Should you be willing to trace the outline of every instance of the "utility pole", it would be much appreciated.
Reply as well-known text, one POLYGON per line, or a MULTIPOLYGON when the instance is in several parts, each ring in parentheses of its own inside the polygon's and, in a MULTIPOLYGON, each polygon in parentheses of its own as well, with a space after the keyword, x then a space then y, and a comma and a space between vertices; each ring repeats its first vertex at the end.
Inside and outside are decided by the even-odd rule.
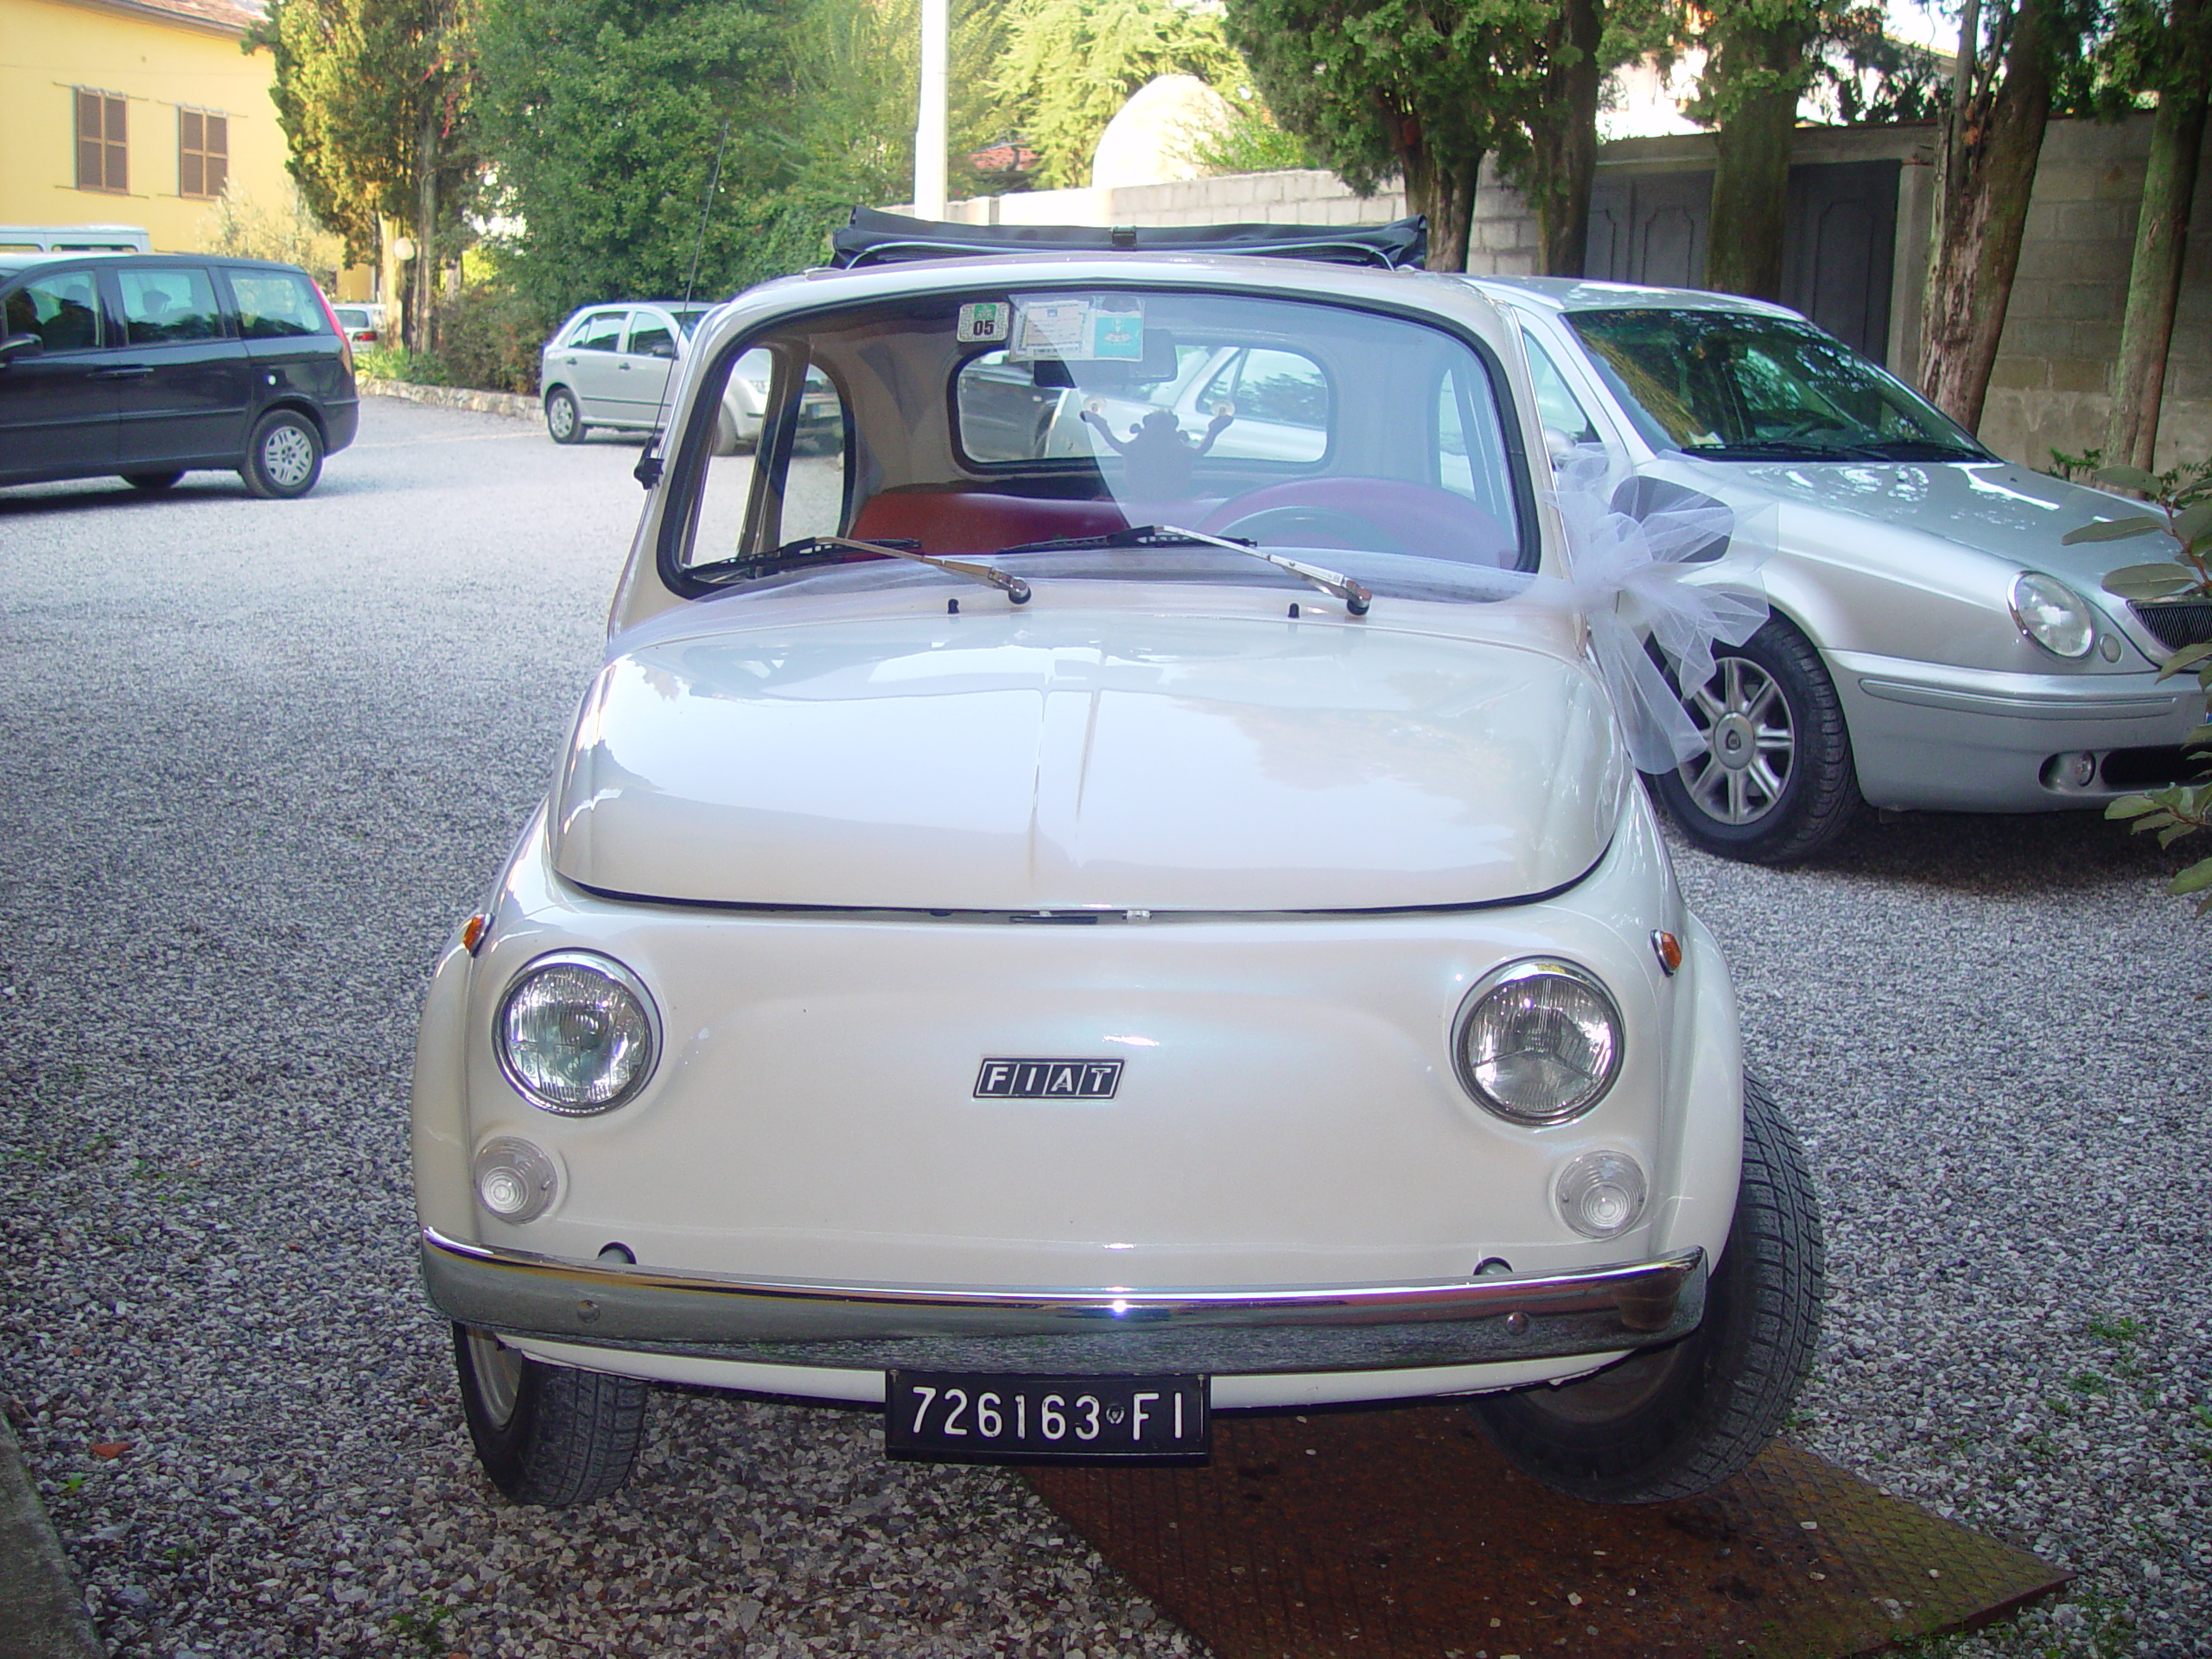
POLYGON ((919 99, 914 155, 914 200, 916 214, 925 219, 943 219, 946 208, 948 130, 947 119, 949 32, 948 0, 921 0, 919 99))

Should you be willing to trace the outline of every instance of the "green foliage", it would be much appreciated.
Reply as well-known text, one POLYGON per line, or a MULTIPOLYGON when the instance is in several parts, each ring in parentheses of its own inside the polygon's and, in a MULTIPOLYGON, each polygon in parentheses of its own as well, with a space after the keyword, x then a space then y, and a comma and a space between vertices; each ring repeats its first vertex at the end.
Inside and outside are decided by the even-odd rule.
POLYGON ((1196 75, 1230 98, 1250 79, 1243 61, 1229 43, 1217 18, 1166 0, 1016 0, 1007 17, 1007 49, 991 83, 1001 111, 1040 156, 1039 182, 1051 187, 1088 185, 1092 155, 1105 127, 1133 93, 1160 74, 1196 75))
POLYGON ((1464 267, 1465 238, 1478 168, 1485 154, 1512 164, 1527 146, 1521 122, 1541 94, 1541 43, 1554 9, 1541 0, 1226 0, 1226 35, 1249 62, 1259 90, 1277 120, 1357 193, 1371 194, 1394 173, 1404 177, 1411 209, 1431 214, 1432 263, 1464 267))
MULTIPOLYGON (((780 249, 791 207, 773 122, 789 109, 790 79, 781 32, 788 10, 779 0, 485 0, 476 37, 485 88, 480 105, 486 149, 495 162, 503 208, 520 222, 502 262, 512 286, 548 319, 588 302, 681 295, 690 273, 703 199, 724 123, 730 137, 699 264, 701 293, 727 293, 764 273, 759 233, 772 226, 780 249)), ((835 210, 817 201, 810 211, 825 224, 835 210)))
POLYGON ((396 1612, 388 1623, 393 1635, 416 1659, 441 1659, 452 1647, 445 1630, 454 1611, 427 1596, 419 1599, 416 1606, 396 1612))
MULTIPOLYGON (((2134 603, 2212 597, 2212 461, 2157 474, 2129 467, 2103 467, 2094 475, 2098 482, 2145 496, 2156 512, 2082 525, 2062 538, 2070 543, 2118 540, 2164 533, 2176 548, 2171 560, 2118 569, 2103 578, 2105 590, 2134 603)), ((2107 818, 2131 823, 2132 833, 2157 835, 2162 849, 2212 825, 2212 779, 2120 798, 2107 805, 2107 818)), ((2212 642, 2184 646, 2164 660, 2160 678, 2193 674, 2202 690, 2212 694, 2212 642)), ((2177 896, 2200 895, 2196 913, 2212 912, 2212 857, 2186 867, 2169 882, 2168 892, 2177 896)), ((2183 747, 2212 753, 2212 723, 2192 730, 2183 747)))
POLYGON ((425 119, 433 130, 440 224, 435 233, 457 251, 480 169, 469 141, 474 74, 458 0, 271 0, 265 15, 243 38, 244 50, 270 50, 275 61, 271 98, 289 146, 288 168, 315 217, 343 238, 350 260, 372 258, 380 244, 379 216, 411 222, 416 214, 425 119))
POLYGON ((1303 140, 1280 126, 1255 92, 1247 101, 1230 100, 1236 117, 1229 126, 1204 133, 1189 147, 1189 160, 1207 175, 1228 175, 1312 168, 1316 160, 1303 140))
POLYGON ((337 273, 342 262, 343 241, 317 221, 296 181, 288 181, 284 201, 273 207, 252 200, 234 175, 227 182, 223 195, 201 219, 198 232, 199 251, 223 255, 279 261, 298 265, 308 270, 327 290, 334 289, 337 273))
POLYGON ((438 382, 459 386, 535 395, 538 390, 541 348, 550 330, 547 321, 526 297, 501 283, 486 283, 464 288, 459 295, 442 296, 437 307, 435 363, 438 382))

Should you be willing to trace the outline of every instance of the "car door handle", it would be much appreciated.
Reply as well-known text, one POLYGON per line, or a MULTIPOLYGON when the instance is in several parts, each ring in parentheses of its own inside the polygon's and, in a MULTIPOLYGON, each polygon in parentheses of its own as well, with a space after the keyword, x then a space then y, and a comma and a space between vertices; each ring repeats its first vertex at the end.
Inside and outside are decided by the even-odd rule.
POLYGON ((94 371, 88 378, 96 380, 118 380, 141 378, 149 376, 151 372, 150 365, 138 365, 115 367, 94 371))

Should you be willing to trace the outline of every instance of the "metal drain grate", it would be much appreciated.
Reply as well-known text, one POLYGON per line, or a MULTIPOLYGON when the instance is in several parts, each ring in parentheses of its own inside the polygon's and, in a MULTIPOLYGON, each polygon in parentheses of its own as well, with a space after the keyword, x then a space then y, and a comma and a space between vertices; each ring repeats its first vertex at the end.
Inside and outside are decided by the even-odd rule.
POLYGON ((1974 1628, 2062 1586, 2069 1576, 2028 1554, 1933 1516, 1804 1452, 1777 1443, 1738 1480, 1706 1498, 1647 1507, 1594 1506, 1551 1493, 1509 1468, 1459 1405, 1216 1419, 1214 1461, 1201 1469, 1033 1469, 1033 1486, 1116 1567, 1224 1659, 1533 1659, 1565 1653, 1580 1659, 1700 1659, 1710 1653, 1837 1656, 1865 1654, 1912 1637, 1974 1628))

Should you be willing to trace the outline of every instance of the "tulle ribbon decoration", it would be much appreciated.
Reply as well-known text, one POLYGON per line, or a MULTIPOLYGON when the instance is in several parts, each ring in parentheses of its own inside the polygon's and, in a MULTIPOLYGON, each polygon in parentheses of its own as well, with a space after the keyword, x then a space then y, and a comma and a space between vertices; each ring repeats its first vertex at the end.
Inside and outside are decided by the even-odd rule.
POLYGON ((1523 596, 1538 603, 1579 612, 1586 618, 1592 659, 1613 698, 1635 766, 1648 773, 1669 771, 1707 750, 1707 738, 1684 711, 1680 696, 1643 642, 1656 642, 1683 690, 1703 686, 1714 672, 1715 644, 1742 645, 1768 619, 1764 597, 1741 589, 1758 586, 1757 570, 1774 548, 1770 528, 1745 521, 1726 505, 1693 492, 1656 487, 1619 469, 1603 451, 1591 445, 1573 452, 1558 465, 1551 499, 1565 524, 1573 567, 1568 579, 1539 578, 1523 596), (1726 588, 1688 579, 1717 569, 1726 570, 1726 588))

